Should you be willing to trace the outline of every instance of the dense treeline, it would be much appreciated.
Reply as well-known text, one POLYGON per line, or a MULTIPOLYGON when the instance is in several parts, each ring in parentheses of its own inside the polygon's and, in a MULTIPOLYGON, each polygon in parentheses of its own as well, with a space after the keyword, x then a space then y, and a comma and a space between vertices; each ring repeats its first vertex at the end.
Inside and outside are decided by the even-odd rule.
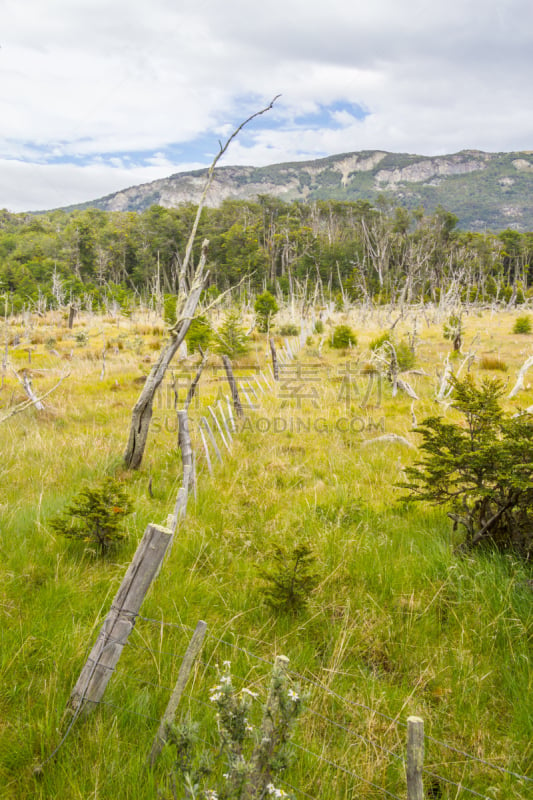
MULTIPOLYGON (((318 301, 333 297, 340 301, 404 302, 437 301, 444 291, 452 299, 483 303, 498 300, 510 303, 523 301, 533 283, 529 268, 533 258, 533 234, 508 230, 498 233, 473 233, 456 230, 457 217, 441 208, 429 216, 420 209, 414 212, 386 203, 320 201, 307 204, 285 202, 265 195, 254 202, 227 200, 218 209, 204 209, 197 243, 205 236, 210 239, 210 292, 215 294, 244 280, 246 292, 268 288, 281 294, 304 293, 318 301)), ((31 306, 43 310, 77 300, 97 308, 115 301, 125 308, 135 300, 175 293, 180 262, 196 209, 192 204, 170 210, 156 205, 141 213, 93 210, 55 211, 39 215, 13 214, 0 210, 0 292, 9 298, 9 309, 15 312, 31 306)))

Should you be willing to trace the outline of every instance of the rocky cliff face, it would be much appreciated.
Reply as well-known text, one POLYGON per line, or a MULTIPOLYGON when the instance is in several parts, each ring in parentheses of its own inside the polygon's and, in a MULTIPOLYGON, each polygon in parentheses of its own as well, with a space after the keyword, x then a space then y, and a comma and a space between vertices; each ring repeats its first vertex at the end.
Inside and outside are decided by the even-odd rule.
MULTIPOLYGON (((533 230, 533 152, 493 154, 467 150, 453 155, 430 157, 374 151, 355 152, 307 162, 295 162, 264 167, 221 167, 217 171, 207 199, 207 205, 218 206, 226 199, 255 200, 260 195, 271 195, 287 201, 338 200, 354 201, 363 199, 374 201, 380 193, 411 209, 422 206, 429 212, 439 205, 456 214, 461 227, 477 230, 497 230, 508 227, 524 230, 533 230)), ((154 203, 173 208, 181 203, 198 202, 206 181, 207 169, 177 174, 148 184, 132 187, 84 205, 115 211, 143 210, 154 203)))

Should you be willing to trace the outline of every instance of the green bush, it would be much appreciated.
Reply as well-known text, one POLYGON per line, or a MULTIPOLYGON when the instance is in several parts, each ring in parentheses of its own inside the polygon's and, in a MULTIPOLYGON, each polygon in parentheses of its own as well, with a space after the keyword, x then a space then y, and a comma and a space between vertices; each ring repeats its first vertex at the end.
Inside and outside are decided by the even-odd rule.
POLYGON ((373 352, 378 350, 387 342, 391 342, 392 337, 390 332, 386 331, 377 337, 370 342, 369 349, 373 352))
POLYGON ((531 480, 531 465, 533 461, 533 425, 529 414, 514 415, 503 412, 499 402, 506 389, 501 381, 485 379, 478 388, 470 374, 463 381, 453 378, 453 407, 462 414, 462 422, 447 422, 441 417, 426 418, 417 430, 422 437, 423 457, 405 469, 408 481, 400 485, 408 490, 411 498, 449 507, 455 530, 459 526, 464 527, 466 538, 463 547, 469 549, 480 544, 489 544, 503 551, 512 551, 528 559, 533 555, 533 484, 531 480))
POLYGON ((281 326, 279 330, 279 334, 286 337, 293 336, 298 336, 300 333, 300 327, 293 324, 286 324, 281 326))
POLYGON ((324 331, 324 324, 322 320, 317 320, 315 323, 314 328, 314 332, 317 334, 322 334, 324 331))
POLYGON ((266 602, 274 611, 295 613, 304 609, 308 602, 310 593, 318 583, 318 574, 315 564, 317 559, 310 547, 302 542, 291 549, 281 546, 275 546, 273 553, 273 563, 270 568, 262 572, 261 576, 266 582, 262 589, 266 602))
POLYGON ((164 294, 163 313, 163 317, 165 324, 171 327, 176 323, 177 315, 177 296, 170 294, 164 294))
POLYGON ((513 334, 527 334, 531 333, 532 328, 531 321, 529 315, 523 315, 518 317, 515 321, 513 328, 513 334))
POLYGON ((102 556, 120 543, 126 536, 123 526, 125 519, 133 510, 132 503, 128 493, 118 481, 111 477, 107 477, 97 483, 80 491, 62 513, 50 520, 50 526, 58 534, 96 546, 102 556))
POLYGON ((217 341, 215 346, 216 352, 222 355, 227 355, 231 360, 247 354, 250 347, 249 340, 244 330, 240 324, 241 316, 237 308, 229 311, 226 315, 223 323, 216 333, 216 337, 217 341))
POLYGON ((355 332, 347 325, 337 325, 334 330, 331 341, 331 346, 336 349, 346 349, 357 344, 357 340, 355 332))
POLYGON ((400 371, 404 371, 413 368, 416 361, 416 357, 409 346, 407 342, 402 340, 395 347, 398 365, 400 371))
POLYGON ((266 291, 258 296, 255 302, 254 307, 258 320, 258 327, 261 332, 267 332, 272 326, 271 322, 273 316, 278 312, 278 305, 275 298, 270 292, 266 291))
POLYGON ((82 347, 88 344, 88 336, 87 332, 83 331, 79 331, 75 334, 75 338, 77 345, 77 346, 82 347))
POLYGON ((397 363, 399 371, 404 371, 412 368, 416 361, 416 357, 409 346, 407 342, 403 340, 398 343, 394 343, 392 334, 386 331, 372 341, 369 347, 372 352, 375 352, 388 343, 393 347, 396 354, 397 363))
POLYGON ((201 315, 191 321, 189 328, 185 337, 188 347, 191 353, 199 350, 200 348, 205 349, 209 346, 214 336, 213 331, 206 317, 201 315))

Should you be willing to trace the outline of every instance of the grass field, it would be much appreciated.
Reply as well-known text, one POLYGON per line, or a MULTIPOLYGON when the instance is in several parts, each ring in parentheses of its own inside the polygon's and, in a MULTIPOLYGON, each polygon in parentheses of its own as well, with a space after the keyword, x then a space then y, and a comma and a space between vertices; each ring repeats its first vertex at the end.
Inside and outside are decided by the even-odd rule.
MULTIPOLYGON (((478 759, 473 760, 428 740, 426 758, 428 797, 459 798, 475 796, 458 785, 495 800, 525 800, 533 796, 533 784, 484 765, 482 761, 531 778, 533 727, 530 651, 533 611, 530 567, 511 556, 481 551, 462 558, 453 553, 460 539, 443 510, 397 502, 402 492, 396 486, 417 451, 400 442, 369 441, 392 433, 417 443, 411 422, 439 412, 453 418, 453 409, 434 400, 450 344, 442 336, 442 321, 434 310, 417 319, 416 373, 405 376, 420 398, 415 403, 403 393, 392 398, 390 383, 365 370, 371 342, 396 319, 386 309, 370 317, 337 315, 355 329, 359 344, 351 351, 335 351, 316 334, 298 350, 275 390, 258 394, 258 409, 247 411, 231 449, 209 475, 198 432, 199 418, 227 389, 218 358, 211 358, 190 414, 199 488, 142 612, 101 705, 89 717, 78 720, 56 756, 41 769, 69 724, 63 716, 68 697, 148 521, 164 525, 182 478, 170 375, 156 400, 151 434, 141 470, 127 474, 121 464, 132 407, 163 339, 162 324, 147 314, 126 318, 80 317, 70 332, 61 314, 11 323, 5 333, 11 345, 0 392, 0 419, 26 398, 13 371, 29 370, 36 394, 43 394, 69 371, 41 413, 31 408, 0 423, 0 798, 167 798, 171 755, 166 752, 153 772, 146 760, 190 633, 200 618, 208 622, 208 640, 181 712, 200 721, 210 742, 215 734, 207 692, 216 680, 216 664, 230 659, 238 682, 264 693, 274 656, 285 653, 309 699, 295 734, 295 759, 286 776, 297 797, 355 798, 405 797, 404 754, 406 716, 421 715, 428 735, 478 759), (48 521, 86 484, 108 473, 121 478, 134 499, 127 543, 106 559, 53 533, 48 521), (312 548, 319 578, 306 607, 296 614, 271 612, 261 588, 276 545, 291 549, 301 542, 312 548)), ((462 355, 450 359, 456 368, 471 349, 473 374, 500 377, 513 387, 519 367, 533 351, 533 336, 511 333, 516 313, 484 311, 466 316, 462 355)), ((252 382, 260 367, 268 375, 265 337, 258 334, 236 372, 252 382)), ((196 363, 193 358, 174 364, 181 400, 196 363)), ((394 327, 398 342, 414 330, 412 314, 394 327)), ((527 385, 507 406, 525 408, 533 402, 527 385)))

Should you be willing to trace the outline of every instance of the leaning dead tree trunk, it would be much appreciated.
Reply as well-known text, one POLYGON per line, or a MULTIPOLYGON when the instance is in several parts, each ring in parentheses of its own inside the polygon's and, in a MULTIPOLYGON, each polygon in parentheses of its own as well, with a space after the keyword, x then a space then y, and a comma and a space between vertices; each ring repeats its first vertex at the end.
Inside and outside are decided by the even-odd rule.
POLYGON ((125 466, 130 469, 136 469, 140 466, 145 448, 152 415, 154 396, 164 377, 170 363, 184 339, 197 308, 207 275, 204 271, 207 257, 209 241, 204 239, 200 261, 195 272, 190 291, 187 295, 178 296, 178 302, 177 321, 170 332, 171 338, 154 365, 144 385, 138 400, 133 409, 129 437, 124 457, 125 466))
POLYGON ((205 204, 208 191, 213 179, 215 166, 232 141, 247 123, 271 109, 277 97, 275 97, 268 106, 252 115, 233 132, 214 159, 209 169, 206 184, 199 202, 194 222, 187 244, 185 254, 178 278, 178 290, 176 322, 170 330, 170 340, 160 355, 143 387, 141 394, 133 409, 128 440, 124 457, 125 468, 136 469, 140 467, 146 445, 150 425, 155 394, 164 377, 169 364, 183 341, 196 311, 202 291, 206 284, 208 273, 204 272, 209 241, 204 239, 200 261, 195 270, 191 273, 190 261, 202 210, 205 204))

